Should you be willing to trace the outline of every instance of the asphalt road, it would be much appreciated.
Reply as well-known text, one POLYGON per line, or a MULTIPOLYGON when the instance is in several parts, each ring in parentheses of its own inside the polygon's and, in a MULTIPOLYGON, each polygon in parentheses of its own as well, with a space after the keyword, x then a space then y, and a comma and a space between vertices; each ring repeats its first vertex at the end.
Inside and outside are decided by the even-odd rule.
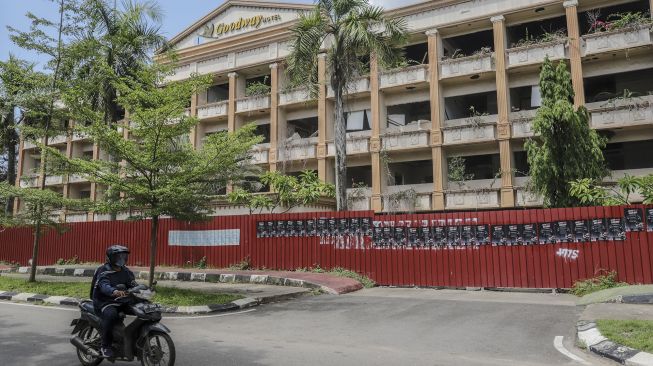
MULTIPOLYGON (((164 323, 171 328, 177 351, 177 365, 415 365, 581 365, 558 351, 553 344, 554 336, 564 336, 564 346, 592 364, 608 364, 586 353, 573 349, 574 325, 580 311, 566 295, 475 292, 417 289, 397 289, 377 288, 339 296, 322 295, 263 306, 247 312, 224 314, 219 316, 180 318, 164 318, 164 323)), ((0 365, 78 365, 73 346, 69 343, 70 321, 78 314, 68 308, 42 307, 0 302, 0 365)))

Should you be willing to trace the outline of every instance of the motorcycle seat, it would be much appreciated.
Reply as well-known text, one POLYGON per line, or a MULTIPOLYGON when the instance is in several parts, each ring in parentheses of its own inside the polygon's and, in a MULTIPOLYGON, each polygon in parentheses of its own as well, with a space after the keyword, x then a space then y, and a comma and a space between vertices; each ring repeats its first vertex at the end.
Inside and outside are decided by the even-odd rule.
POLYGON ((93 303, 89 301, 85 301, 80 304, 81 309, 91 314, 94 314, 95 316, 95 312, 94 308, 93 303))

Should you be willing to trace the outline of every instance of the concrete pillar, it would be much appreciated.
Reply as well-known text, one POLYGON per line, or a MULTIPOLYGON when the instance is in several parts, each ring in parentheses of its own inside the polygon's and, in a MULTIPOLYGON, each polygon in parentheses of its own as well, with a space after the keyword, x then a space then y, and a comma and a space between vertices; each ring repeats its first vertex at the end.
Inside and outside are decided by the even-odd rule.
POLYGON ((385 115, 382 110, 384 106, 382 93, 379 84, 379 67, 376 55, 372 54, 370 60, 370 82, 371 104, 371 128, 372 132, 370 140, 371 163, 372 179, 372 186, 371 209, 376 212, 380 212, 383 210, 382 199, 382 193, 385 187, 384 171, 380 157, 381 147, 381 141, 382 121, 384 121, 383 115, 385 115))
POLYGON ((574 101, 576 108, 585 104, 582 65, 581 59, 582 53, 581 44, 581 40, 578 21, 578 13, 577 9, 578 5, 578 0, 568 0, 563 3, 565 9, 569 43, 569 55, 573 89, 575 94, 574 101))
POLYGON ((238 74, 234 72, 228 73, 229 82, 229 86, 228 113, 228 132, 234 132, 236 127, 236 116, 235 114, 236 110, 237 88, 238 74))
MULTIPOLYGON (((18 154, 18 159, 17 164, 16 177, 15 186, 20 188, 20 180, 23 174, 23 166, 24 162, 23 161, 25 157, 24 150, 24 140, 22 134, 19 141, 18 154)), ((15 198, 14 203, 13 211, 14 215, 18 213, 20 206, 19 198, 15 198)))
POLYGON ((513 185, 512 154, 510 143, 511 131, 509 119, 509 99, 508 76, 506 66, 506 33, 505 18, 502 16, 496 16, 491 18, 493 25, 495 56, 497 100, 498 114, 497 133, 499 141, 499 145, 501 168, 501 207, 515 207, 515 201, 513 185))
POLYGON ((653 18, 653 0, 648 0, 650 1, 650 5, 649 7, 651 15, 652 20, 653 18))
MULTIPOLYGON (((192 128, 190 134, 190 141, 193 147, 193 148, 197 149, 198 143, 198 132, 202 130, 200 124, 202 123, 200 122, 192 128)), ((197 113, 198 95, 194 93, 191 97, 190 114, 191 117, 196 117, 197 113)))
POLYGON ((432 210, 445 210, 443 158, 442 135, 443 110, 444 104, 440 82, 439 67, 439 62, 442 52, 442 43, 441 36, 435 28, 426 32, 428 43, 429 73, 429 86, 430 98, 431 120, 430 143, 432 151, 433 184, 432 203, 432 210))
POLYGON ((322 53, 318 55, 318 101, 318 142, 317 149, 318 175, 320 179, 325 182, 329 182, 327 168, 327 146, 326 142, 327 136, 327 122, 328 118, 327 105, 327 84, 326 53, 322 53))
POLYGON ((271 83, 270 100, 270 135, 269 164, 269 171, 277 171, 277 146, 279 122, 279 102, 278 104, 280 86, 279 84, 280 80, 279 76, 282 71, 277 62, 270 65, 270 79, 271 83))
MULTIPOLYGON (((72 158, 72 154, 73 146, 72 138, 74 125, 74 121, 70 119, 66 139, 66 156, 68 159, 72 158)), ((69 175, 65 175, 63 178, 63 198, 69 198, 70 193, 69 180, 69 175)))
MULTIPOLYGON (((91 182, 91 186, 89 199, 91 202, 95 202, 97 198, 97 183, 93 182, 91 182)), ((93 148, 93 160, 99 160, 100 158, 100 154, 99 145, 96 143, 94 143, 93 148)), ((95 213, 89 210, 88 214, 87 221, 94 221, 95 217, 95 213)), ((128 117, 126 120, 128 121, 128 117)))

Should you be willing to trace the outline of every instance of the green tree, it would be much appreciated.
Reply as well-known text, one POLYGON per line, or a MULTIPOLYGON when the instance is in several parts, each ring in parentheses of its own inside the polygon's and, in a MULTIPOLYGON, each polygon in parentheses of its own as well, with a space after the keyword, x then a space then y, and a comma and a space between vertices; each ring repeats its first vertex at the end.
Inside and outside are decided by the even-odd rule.
POLYGON ((159 220, 162 215, 182 220, 197 220, 205 218, 211 211, 211 203, 218 194, 230 181, 238 182, 251 161, 250 148, 262 139, 254 134, 254 126, 249 125, 233 133, 216 133, 207 138, 201 149, 195 150, 188 136, 198 120, 185 114, 186 104, 193 94, 206 87, 210 82, 210 76, 192 78, 186 81, 163 84, 167 75, 163 65, 142 66, 133 76, 116 78, 115 85, 118 95, 117 102, 131 112, 128 124, 106 124, 102 111, 96 111, 92 103, 79 103, 85 100, 75 97, 84 90, 72 90, 67 93, 65 101, 73 109, 76 120, 85 121, 90 125, 84 129, 100 148, 115 158, 111 160, 99 160, 69 159, 55 150, 51 151, 68 173, 78 174, 103 187, 121 197, 119 201, 100 202, 96 208, 101 211, 110 212, 114 210, 128 211, 132 220, 149 219, 151 224, 150 245, 150 285, 152 284, 156 260, 159 220))
POLYGON ((545 205, 549 207, 560 207, 575 206, 583 204, 580 200, 570 194, 570 182, 585 178, 599 180, 606 176, 607 170, 602 151, 607 141, 589 127, 589 114, 585 107, 579 107, 577 111, 572 104, 574 95, 570 75, 564 62, 559 62, 556 67, 550 60, 546 59, 542 67, 539 84, 543 103, 537 112, 533 128, 538 137, 527 141, 526 146, 530 168, 531 182, 532 189, 543 197, 545 205))
POLYGON ((653 204, 653 175, 650 174, 645 176, 635 177, 627 174, 618 180, 616 186, 607 185, 600 181, 596 181, 588 178, 578 179, 570 183, 570 195, 578 199, 583 205, 604 205, 608 206, 615 205, 630 205, 632 195, 639 194, 643 199, 644 204, 653 204))
POLYGON ((300 205, 308 205, 316 203, 321 197, 335 197, 335 189, 333 185, 320 181, 316 173, 309 170, 305 170, 297 177, 283 174, 277 171, 264 173, 260 178, 261 183, 270 187, 271 194, 252 193, 242 188, 238 188, 227 195, 229 202, 246 206, 250 209, 250 214, 257 210, 261 213, 262 211, 274 212, 275 209, 282 208, 287 212, 300 205))
POLYGON ((334 91, 335 105, 335 161, 336 201, 338 210, 347 209, 346 194, 346 134, 344 97, 353 80, 364 74, 365 65, 361 60, 372 54, 382 66, 396 65, 403 56, 402 46, 406 39, 406 27, 404 18, 386 19, 383 8, 370 5, 368 0, 317 0, 314 10, 301 15, 296 26, 292 28, 293 38, 291 42, 291 52, 287 59, 287 73, 293 85, 310 85, 314 91, 318 83, 317 67, 319 55, 326 44, 327 50, 327 67, 329 78, 329 84, 334 91))

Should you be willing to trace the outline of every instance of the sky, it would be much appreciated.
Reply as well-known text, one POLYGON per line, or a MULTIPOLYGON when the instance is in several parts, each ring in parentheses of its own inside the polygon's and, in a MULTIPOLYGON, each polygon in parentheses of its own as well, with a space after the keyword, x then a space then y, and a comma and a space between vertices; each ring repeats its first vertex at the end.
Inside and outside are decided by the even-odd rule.
MULTIPOLYGON (((17 47, 11 42, 7 28, 8 25, 21 30, 28 30, 29 24, 25 14, 29 11, 36 15, 51 19, 56 19, 57 5, 50 0, 0 0, 0 60, 6 60, 10 53, 22 58, 36 63, 38 68, 42 67, 42 60, 35 54, 27 52, 17 47)), ((222 4, 221 0, 157 0, 164 13, 164 19, 162 25, 162 31, 169 40, 199 19, 222 4)), ((423 0, 371 0, 371 3, 389 8, 393 8, 422 1, 423 0)), ((312 3, 312 0, 285 0, 281 2, 298 3, 312 3)))

